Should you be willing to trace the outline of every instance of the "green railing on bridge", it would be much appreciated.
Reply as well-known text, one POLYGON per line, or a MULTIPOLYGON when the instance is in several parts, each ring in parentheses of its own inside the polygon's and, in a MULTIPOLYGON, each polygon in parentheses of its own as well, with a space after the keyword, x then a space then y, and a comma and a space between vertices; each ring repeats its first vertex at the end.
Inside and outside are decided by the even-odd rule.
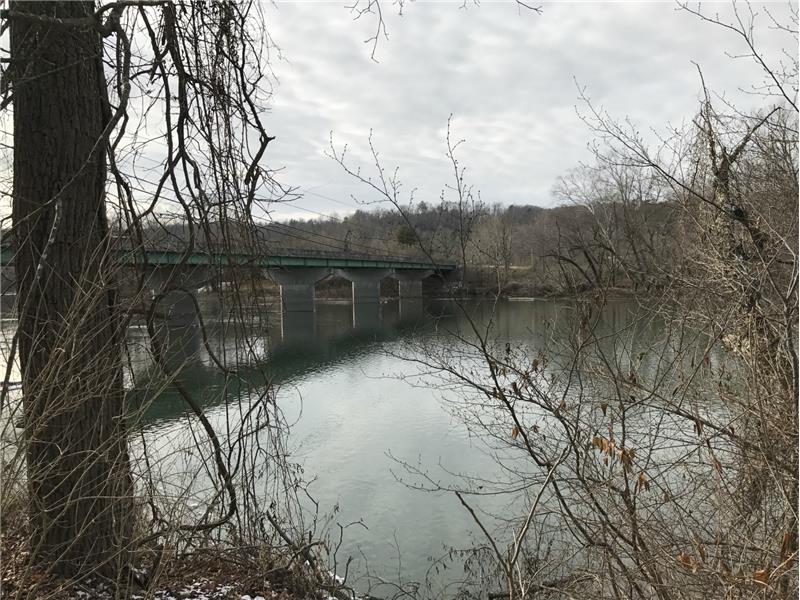
MULTIPOLYGON (((324 252, 293 252, 289 251, 264 255, 234 254, 219 254, 200 252, 187 254, 176 251, 149 250, 146 255, 146 260, 141 254, 128 251, 119 251, 123 264, 159 267, 172 266, 233 266, 263 268, 377 268, 384 269, 452 271, 457 267, 453 264, 447 263, 438 264, 420 259, 402 257, 354 255, 324 252)), ((0 247, 0 265, 5 266, 13 264, 14 248, 5 244, 0 247)))

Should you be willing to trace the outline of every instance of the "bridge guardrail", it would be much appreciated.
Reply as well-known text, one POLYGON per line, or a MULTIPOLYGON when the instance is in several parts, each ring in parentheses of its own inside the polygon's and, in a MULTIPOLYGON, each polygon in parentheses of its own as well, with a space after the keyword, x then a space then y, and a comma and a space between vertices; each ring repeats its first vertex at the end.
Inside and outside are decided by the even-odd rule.
MULTIPOLYGON (((381 266, 377 263, 407 264, 412 268, 423 268, 440 269, 448 271, 455 269, 456 265, 445 261, 433 263, 428 258, 398 255, 372 255, 360 252, 320 250, 311 250, 292 248, 278 248, 266 245, 259 248, 251 248, 244 252, 237 252, 231 249, 210 252, 206 249, 199 249, 191 253, 193 258, 188 264, 228 264, 245 266, 251 262, 275 259, 277 264, 271 266, 306 266, 304 265, 280 265, 280 259, 296 259, 363 262, 368 263, 376 263, 374 266, 381 266)), ((155 264, 178 264, 184 252, 178 247, 166 248, 151 247, 147 249, 148 255, 161 256, 161 261, 151 261, 155 264), (172 260, 162 260, 167 254, 172 260)), ((13 260, 14 249, 11 244, 5 243, 0 246, 0 265, 10 265, 13 260)), ((132 245, 117 244, 116 251, 135 259, 138 250, 132 245)), ((362 267, 371 266, 354 264, 362 267)))

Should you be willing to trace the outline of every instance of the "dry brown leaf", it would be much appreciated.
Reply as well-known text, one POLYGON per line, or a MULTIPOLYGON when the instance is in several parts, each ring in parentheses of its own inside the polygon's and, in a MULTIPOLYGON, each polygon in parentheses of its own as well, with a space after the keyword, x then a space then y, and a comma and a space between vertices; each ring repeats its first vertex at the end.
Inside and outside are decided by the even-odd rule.
POLYGON ((692 573, 696 573, 700 567, 699 563, 693 559, 691 555, 681 552, 676 558, 679 563, 686 568, 692 571, 692 573))
POLYGON ((790 532, 786 532, 783 536, 782 541, 780 555, 780 559, 783 563, 788 557, 791 551, 791 546, 792 536, 790 532))

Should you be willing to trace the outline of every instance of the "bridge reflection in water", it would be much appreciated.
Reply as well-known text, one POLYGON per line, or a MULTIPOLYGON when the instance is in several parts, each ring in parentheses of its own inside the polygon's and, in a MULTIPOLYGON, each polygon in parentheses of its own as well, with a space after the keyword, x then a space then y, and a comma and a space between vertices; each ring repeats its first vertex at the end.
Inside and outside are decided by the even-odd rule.
MULTIPOLYGON (((409 335, 416 335, 432 324, 430 314, 441 314, 437 302, 427 307, 420 298, 372 303, 353 303, 345 301, 318 301, 313 312, 300 315, 275 309, 259 316, 259 323, 243 330, 221 318, 213 303, 204 303, 205 336, 199 325, 176 325, 173 320, 165 320, 156 328, 156 340, 161 349, 163 364, 205 409, 209 409, 266 387, 268 380, 271 385, 289 384, 309 374, 349 360, 381 343, 409 335), (216 362, 236 372, 236 376, 227 378, 216 362)), ((188 407, 174 386, 166 384, 165 377, 152 361, 146 328, 140 326, 129 328, 128 339, 131 368, 127 381, 131 409, 141 408, 140 425, 178 418, 186 414, 188 407)))

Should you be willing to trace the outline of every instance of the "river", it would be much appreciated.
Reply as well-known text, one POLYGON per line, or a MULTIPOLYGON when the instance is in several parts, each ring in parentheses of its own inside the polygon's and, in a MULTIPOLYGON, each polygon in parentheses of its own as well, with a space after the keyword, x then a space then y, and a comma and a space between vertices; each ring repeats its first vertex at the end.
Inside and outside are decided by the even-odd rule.
MULTIPOLYGON (((463 486, 465 480, 475 487, 477 480, 500 481, 507 475, 499 465, 497 445, 475 434, 474 425, 459 412, 459 394, 436 372, 421 373, 420 353, 452 349, 455 337, 469 338, 471 327, 486 331, 500 349, 506 343, 533 357, 575 320, 573 303, 547 300, 470 302, 462 309, 450 301, 427 300, 402 306, 396 300, 383 303, 377 318, 359 320, 350 303, 317 302, 314 324, 288 330, 275 313, 245 337, 253 352, 246 361, 241 358, 241 331, 236 335, 209 310, 205 342, 197 328, 171 330, 165 360, 179 371, 179 380, 199 402, 223 438, 226 434, 231 405, 241 400, 239 391, 221 373, 210 352, 248 374, 248 360, 269 378, 276 403, 290 427, 284 448, 289 461, 300 466, 309 494, 302 493, 303 517, 309 529, 314 523, 312 509, 317 508, 317 533, 327 527, 333 546, 338 545, 336 571, 342 574, 348 556, 354 557, 346 571, 406 582, 421 581, 442 566, 436 559, 485 540, 454 492, 418 490, 419 485, 463 486)), ((129 329, 130 372, 126 384, 139 391, 131 395, 154 398, 142 415, 134 441, 134 455, 141 457, 141 443, 146 443, 151 456, 147 468, 157 473, 156 479, 174 485, 175 499, 192 504, 192 497, 180 498, 177 490, 186 487, 202 501, 209 477, 198 462, 193 437, 201 437, 196 420, 187 417, 187 406, 172 387, 152 375, 154 369, 146 348, 146 330, 142 324, 129 329)), ((604 307, 600 327, 607 332, 625 331, 635 312, 633 304, 619 300, 604 307)), ((502 512, 513 499, 490 496, 480 500, 480 509, 487 512, 502 512)), ((660 328, 652 323, 635 329, 639 345, 659 335, 660 328)), ((354 583, 363 590, 370 586, 364 578, 354 583)), ((447 575, 454 582, 461 575, 447 575)))
MULTIPOLYGON (((453 347, 455 336, 470 338, 470 321, 483 332, 491 318, 490 338, 502 347, 506 341, 534 356, 573 320, 573 303, 546 300, 467 303, 466 312, 451 302, 430 300, 409 309, 395 301, 382 304, 379 318, 364 326, 349 303, 317 303, 315 326, 286 332, 274 321, 247 341, 264 352, 264 364, 276 390, 276 400, 291 427, 288 443, 289 459, 302 465, 309 492, 323 514, 332 514, 328 523, 335 544, 338 540, 340 524, 345 527, 338 558, 340 566, 349 555, 355 559, 349 571, 405 581, 423 581, 438 557, 483 541, 474 522, 453 493, 413 489, 422 482, 401 466, 403 462, 419 468, 443 486, 464 484, 461 475, 497 481, 501 476, 496 449, 474 434, 458 413, 457 395, 433 372, 420 377, 420 365, 397 357, 419 358, 421 340, 431 352, 453 347)), ((224 431, 225 413, 221 376, 194 329, 185 350, 171 360, 176 364, 187 358, 180 379, 201 399, 212 421, 224 431)), ((144 426, 150 440, 183 440, 187 447, 185 405, 174 391, 165 390, 145 415, 144 426)), ((604 308, 601 327, 607 331, 624 330, 634 311, 631 303, 615 302, 604 308)), ((235 342, 227 339, 222 327, 210 325, 209 332, 211 347, 234 352, 235 342)), ((509 497, 483 498, 482 510, 502 511, 509 497)), ((132 330, 132 347, 145 332, 132 330)), ((169 469, 193 472, 191 466, 183 464, 169 469)), ((170 442, 162 452, 169 455, 176 447, 170 442)))

